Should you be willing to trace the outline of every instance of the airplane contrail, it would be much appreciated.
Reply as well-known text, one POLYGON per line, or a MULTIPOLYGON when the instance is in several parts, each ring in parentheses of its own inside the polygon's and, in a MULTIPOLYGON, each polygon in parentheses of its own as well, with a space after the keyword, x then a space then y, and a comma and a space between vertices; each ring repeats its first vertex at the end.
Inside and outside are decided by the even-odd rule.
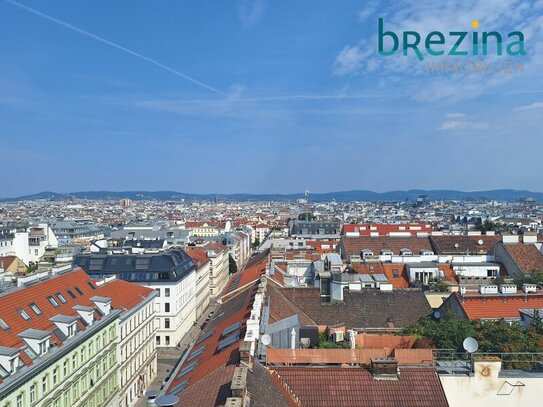
POLYGON ((60 25, 64 27, 110 46, 118 49, 161 68, 201 87, 223 96, 228 96, 227 94, 213 87, 179 71, 163 64, 153 59, 108 40, 95 34, 77 27, 73 25, 44 13, 13 0, 3 0, 6 2, 31 13, 60 25))

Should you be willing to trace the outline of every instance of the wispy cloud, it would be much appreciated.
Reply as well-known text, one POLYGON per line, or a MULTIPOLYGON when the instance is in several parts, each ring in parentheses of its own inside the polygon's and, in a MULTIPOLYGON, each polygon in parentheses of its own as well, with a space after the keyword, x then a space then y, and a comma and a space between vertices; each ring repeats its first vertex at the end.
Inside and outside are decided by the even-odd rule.
POLYGON ((359 21, 364 22, 370 17, 375 14, 378 5, 376 1, 371 1, 373 2, 367 2, 364 6, 364 8, 359 11, 358 16, 359 21))
POLYGON ((351 74, 356 72, 360 70, 363 65, 364 58, 368 56, 367 51, 363 52, 359 46, 351 46, 347 45, 341 50, 334 61, 333 74, 339 76, 351 74))
POLYGON ((514 110, 521 111, 527 111, 539 109, 543 109, 543 102, 534 102, 533 104, 518 107, 514 110))
POLYGON ((456 130, 469 130, 488 129, 488 123, 480 121, 454 120, 446 120, 439 126, 437 130, 443 131, 456 130))
POLYGON ((447 113, 446 112, 445 117, 450 119, 461 118, 467 116, 463 113, 459 113, 451 112, 452 113, 447 113))
POLYGON ((263 16, 265 8, 264 0, 241 0, 238 4, 238 17, 244 26, 254 26, 260 21, 263 16))

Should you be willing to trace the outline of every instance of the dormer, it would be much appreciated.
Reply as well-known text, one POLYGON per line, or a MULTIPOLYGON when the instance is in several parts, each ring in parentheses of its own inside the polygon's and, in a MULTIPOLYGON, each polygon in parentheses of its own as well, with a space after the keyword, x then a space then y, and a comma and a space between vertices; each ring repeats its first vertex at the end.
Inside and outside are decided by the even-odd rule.
POLYGON ((111 309, 111 298, 107 297, 95 296, 89 299, 93 302, 103 315, 107 315, 110 313, 111 309))
POLYGON ((50 346, 51 332, 42 330, 38 330, 30 328, 17 335, 24 340, 27 345, 31 348, 33 352, 37 354, 38 356, 43 355, 46 353, 50 346))
POLYGON ((400 252, 401 256, 413 256, 413 253, 411 249, 407 248, 403 248, 399 250, 401 251, 400 252))
POLYGON ((424 256, 434 255, 434 252, 430 250, 426 249, 422 249, 421 251, 420 249, 420 254, 424 256))
POLYGON ((3 379, 16 372, 20 362, 19 353, 20 355, 20 350, 17 348, 0 346, 0 377, 3 379))
POLYGON ((91 326, 94 320, 94 307, 80 305, 76 305, 72 307, 84 321, 86 325, 91 326))
POLYGON ((367 249, 363 249, 360 254, 363 259, 374 255, 372 250, 367 249))
POLYGON ((385 255, 389 256, 393 255, 393 252, 389 249, 382 249, 380 253, 382 254, 380 255, 385 255))
POLYGON ((74 316, 56 315, 49 320, 54 323, 59 330, 68 338, 69 338, 75 335, 76 329, 77 317, 74 316))

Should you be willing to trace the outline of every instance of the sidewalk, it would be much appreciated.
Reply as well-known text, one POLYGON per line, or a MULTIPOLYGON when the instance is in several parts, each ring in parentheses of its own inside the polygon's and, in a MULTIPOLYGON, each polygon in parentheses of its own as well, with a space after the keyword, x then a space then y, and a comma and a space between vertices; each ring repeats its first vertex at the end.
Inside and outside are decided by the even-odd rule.
MULTIPOLYGON (((197 322, 197 324, 191 327, 187 333, 180 342, 180 348, 157 348, 157 374, 154 380, 149 385, 145 391, 153 390, 160 391, 162 382, 170 376, 174 367, 177 362, 184 354, 188 348, 192 340, 198 336, 201 331, 201 326, 205 321, 210 312, 215 311, 218 307, 218 305, 216 302, 210 303, 210 305, 197 322)), ((136 403, 134 407, 146 407, 146 399, 144 394, 136 403)))

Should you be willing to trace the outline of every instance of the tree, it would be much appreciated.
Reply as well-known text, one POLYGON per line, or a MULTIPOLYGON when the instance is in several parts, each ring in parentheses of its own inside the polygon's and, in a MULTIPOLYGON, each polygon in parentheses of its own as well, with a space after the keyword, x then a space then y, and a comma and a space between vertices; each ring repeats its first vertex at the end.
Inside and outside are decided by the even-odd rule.
POLYGON ((257 237, 252 245, 254 249, 258 248, 260 245, 260 241, 257 237))
POLYGON ((230 253, 228 258, 229 262, 229 273, 232 274, 237 272, 238 270, 238 268, 236 262, 230 253))
POLYGON ((403 330, 403 334, 415 336, 419 340, 429 340, 437 349, 454 349, 458 351, 463 351, 462 344, 463 340, 469 336, 474 336, 476 332, 472 322, 468 320, 460 320, 456 318, 452 312, 448 312, 438 321, 428 318, 421 318, 418 322, 407 327, 403 330))
POLYGON ((308 212, 303 212, 305 213, 301 213, 298 217, 298 220, 305 221, 311 221, 316 220, 316 217, 312 214, 308 212))

